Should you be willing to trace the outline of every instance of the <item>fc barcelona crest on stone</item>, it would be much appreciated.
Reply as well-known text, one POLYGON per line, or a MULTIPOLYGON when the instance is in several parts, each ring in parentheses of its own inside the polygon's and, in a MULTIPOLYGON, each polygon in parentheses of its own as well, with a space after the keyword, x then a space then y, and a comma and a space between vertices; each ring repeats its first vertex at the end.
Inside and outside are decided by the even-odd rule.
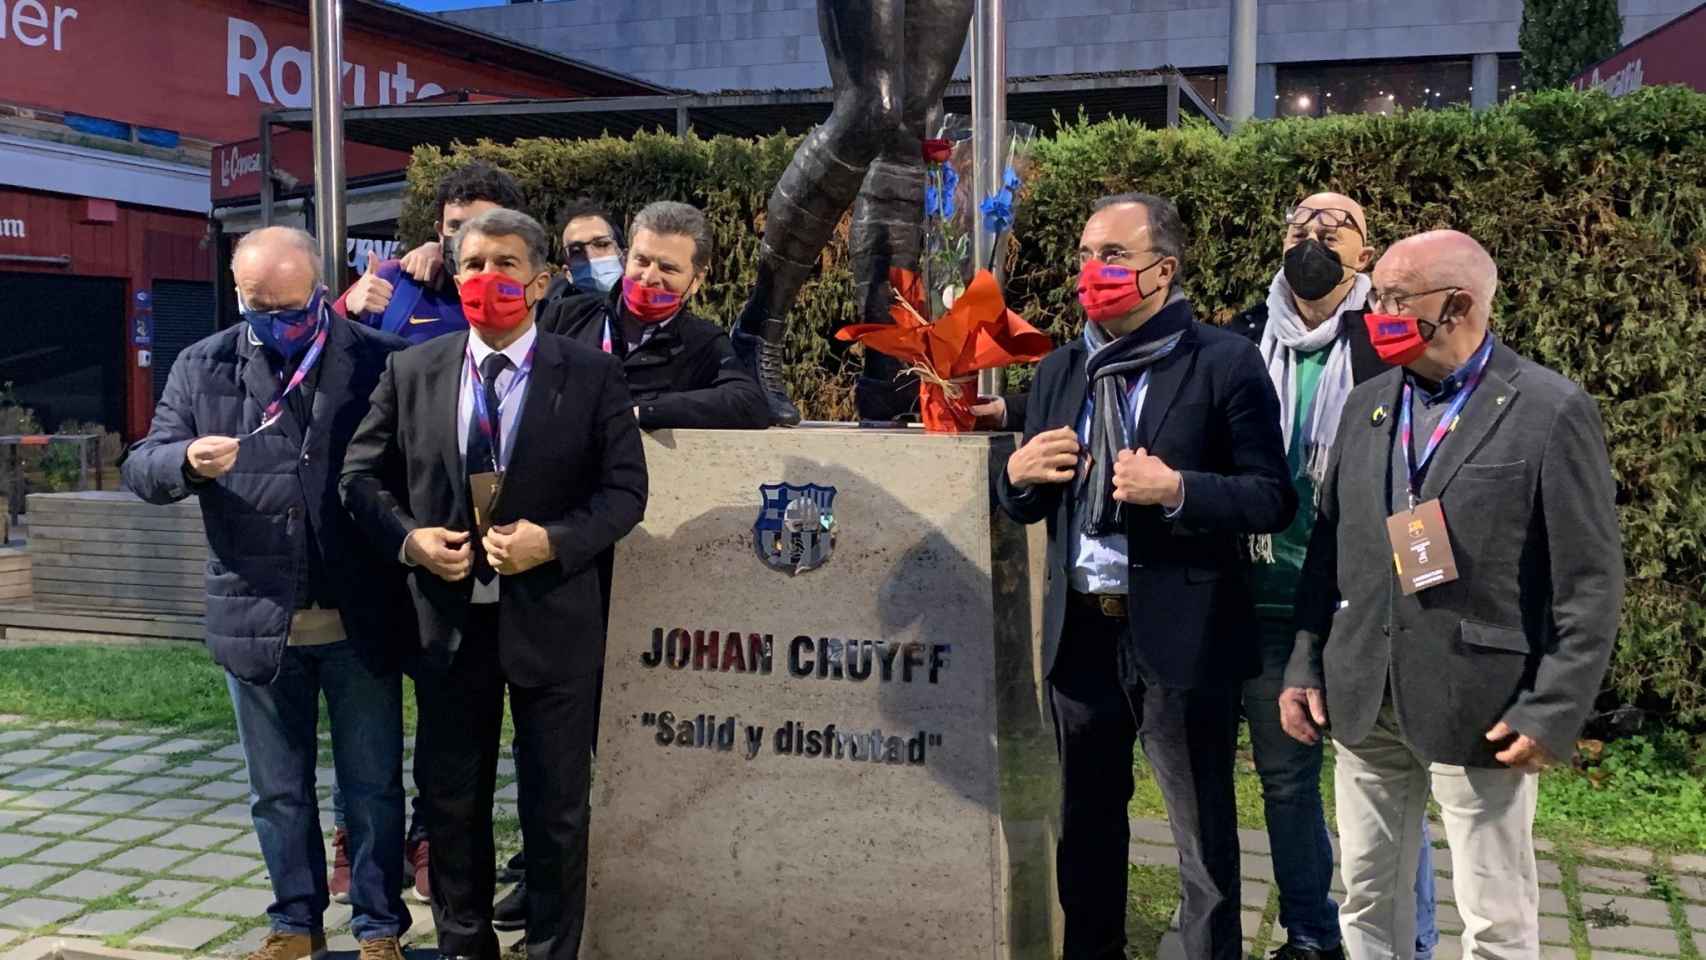
POLYGON ((836 488, 822 485, 765 484, 760 486, 762 505, 754 527, 754 547, 759 558, 770 568, 794 575, 818 568, 830 559, 835 544, 836 526, 833 510, 836 488))

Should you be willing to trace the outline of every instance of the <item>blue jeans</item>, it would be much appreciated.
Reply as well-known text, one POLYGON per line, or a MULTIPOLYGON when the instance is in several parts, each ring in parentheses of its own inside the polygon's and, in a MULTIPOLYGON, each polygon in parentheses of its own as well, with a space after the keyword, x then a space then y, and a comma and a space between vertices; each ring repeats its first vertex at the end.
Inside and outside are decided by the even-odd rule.
POLYGON ((329 711, 335 766, 346 797, 350 827, 352 931, 358 940, 400 936, 411 921, 402 899, 403 792, 401 779, 402 715, 400 676, 377 677, 365 667, 348 641, 320 646, 286 648, 279 676, 268 685, 248 685, 228 675, 228 686, 249 773, 252 817, 276 899, 267 912, 274 932, 299 933, 321 932, 329 901, 324 846, 315 787, 319 698, 323 691, 329 711))
MULTIPOLYGON (((1279 922, 1295 947, 1318 950, 1332 949, 1341 943, 1338 907, 1329 894, 1333 873, 1333 854, 1319 788, 1324 752, 1323 741, 1310 746, 1294 739, 1281 728, 1278 701, 1294 635, 1289 623, 1264 619, 1262 626, 1263 673, 1244 685, 1244 711, 1249 723, 1254 761, 1260 779, 1276 884, 1280 894, 1279 922)), ((1430 840, 1424 823, 1420 864, 1417 879, 1416 960, 1430 960, 1438 941, 1430 840)))

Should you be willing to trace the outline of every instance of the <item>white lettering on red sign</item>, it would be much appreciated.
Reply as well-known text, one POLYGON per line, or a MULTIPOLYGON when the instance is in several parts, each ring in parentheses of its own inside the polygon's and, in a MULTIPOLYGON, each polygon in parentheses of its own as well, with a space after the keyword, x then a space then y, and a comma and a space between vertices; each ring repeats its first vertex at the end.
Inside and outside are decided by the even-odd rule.
MULTIPOLYGON (((261 103, 300 108, 311 106, 311 58, 309 52, 291 45, 281 46, 274 52, 262 27, 254 22, 228 16, 226 79, 227 96, 243 97, 247 87, 261 103)), ((343 94, 346 103, 355 106, 398 104, 442 94, 445 89, 436 83, 418 84, 409 74, 409 64, 399 61, 384 69, 370 70, 367 66, 342 62, 343 94), (371 74, 378 80, 371 102, 367 80, 371 74)))
POLYGON ((65 21, 78 19, 78 11, 74 8, 54 5, 50 11, 40 0, 13 0, 8 11, 7 0, 0 0, 0 40, 14 39, 25 47, 42 47, 50 44, 55 53, 64 49, 65 21))
POLYGON ((219 151, 220 184, 222 188, 229 187, 243 177, 261 174, 261 156, 259 150, 249 153, 244 153, 239 145, 233 145, 219 151))
POLYGON ((1587 88, 1600 90, 1613 97, 1620 97, 1640 89, 1644 83, 1644 66, 1643 59, 1637 58, 1603 79, 1596 66, 1587 82, 1587 88))
POLYGON ((23 219, 8 218, 0 220, 0 238, 15 239, 26 239, 26 223, 23 219))

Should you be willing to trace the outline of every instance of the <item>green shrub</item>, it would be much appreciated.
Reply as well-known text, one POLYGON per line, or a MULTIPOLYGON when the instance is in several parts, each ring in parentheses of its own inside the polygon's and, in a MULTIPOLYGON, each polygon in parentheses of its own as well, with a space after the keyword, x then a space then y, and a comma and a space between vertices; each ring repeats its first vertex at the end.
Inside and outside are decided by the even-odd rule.
MULTIPOLYGON (((1009 283, 1009 304, 1059 339, 1071 335, 1080 319, 1072 300, 1077 236, 1090 202, 1099 195, 1138 188, 1175 198, 1191 234, 1185 283, 1203 316, 1221 322, 1263 296, 1280 258, 1279 212, 1316 189, 1336 189, 1364 202, 1377 248, 1419 230, 1447 227, 1468 231, 1490 249, 1502 268, 1495 327, 1515 349, 1577 380, 1601 402, 1612 452, 1630 581, 1621 642, 1609 685, 1623 700, 1661 708, 1685 723, 1706 722, 1706 97, 1680 88, 1656 88, 1615 100, 1598 93, 1546 92, 1482 113, 1454 110, 1252 123, 1228 139, 1202 125, 1154 132, 1125 121, 1073 125, 1038 143, 1036 171, 1022 201, 1009 283)), ((584 193, 607 199, 622 219, 653 199, 681 199, 706 209, 718 244, 715 270, 698 304, 704 314, 730 323, 750 288, 767 195, 791 155, 791 138, 685 140, 659 134, 624 140, 540 141, 416 152, 401 228, 411 242, 430 236, 432 187, 443 171, 476 156, 510 170, 522 180, 531 209, 551 215, 566 199, 584 193)), ((851 363, 828 334, 853 319, 844 230, 824 256, 825 269, 802 292, 789 332, 789 386, 809 417, 850 417, 851 363)), ((1015 388, 1030 374, 1010 371, 1015 388)))

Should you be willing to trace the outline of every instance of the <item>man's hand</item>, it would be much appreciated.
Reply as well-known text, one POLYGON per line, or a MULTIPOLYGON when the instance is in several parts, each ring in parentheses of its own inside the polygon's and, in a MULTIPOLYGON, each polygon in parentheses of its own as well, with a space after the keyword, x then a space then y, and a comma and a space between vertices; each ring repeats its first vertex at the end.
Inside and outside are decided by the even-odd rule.
POLYGON ((1135 451, 1121 450, 1114 468, 1114 499, 1121 502, 1143 505, 1159 505, 1170 510, 1175 509, 1183 502, 1183 477, 1158 458, 1151 455, 1142 447, 1135 451))
POLYGON ((993 397, 982 397, 970 408, 975 417, 975 428, 979 430, 1002 430, 1006 422, 1007 405, 1004 397, 997 396, 993 397))
POLYGON ((1539 742, 1517 731, 1504 721, 1500 721, 1484 735, 1489 742, 1496 743, 1512 739, 1505 749, 1495 754, 1495 759, 1511 768, 1530 773, 1538 773, 1556 762, 1556 758, 1539 742))
POLYGON ((423 527, 412 531, 405 540, 405 553, 411 560, 446 582, 454 583, 468 577, 472 566, 472 552, 467 531, 454 531, 439 527, 423 527))
POLYGON ((434 282, 443 266, 443 255, 440 243, 433 241, 422 244, 409 252, 400 260, 403 271, 418 282, 425 284, 434 282))
POLYGON ((481 541, 493 570, 504 575, 514 575, 522 573, 554 559, 555 553, 544 528, 527 520, 521 520, 508 524, 492 526, 481 541))
POLYGON ((239 441, 231 436, 209 435, 195 439, 186 450, 186 461, 189 469, 199 476, 208 479, 215 479, 225 474, 233 467, 239 451, 239 441))
POLYGON ((379 258, 371 249, 368 253, 367 269, 359 279, 353 284, 345 298, 346 309, 351 316, 384 314, 394 293, 394 286, 378 275, 379 258))
POLYGON ((1075 433, 1071 428, 1063 427, 1038 434, 1011 455, 1007 465, 1007 475, 1013 486, 1023 490, 1035 485, 1069 482, 1073 478, 1078 458, 1079 444, 1075 433))
POLYGON ((1287 687, 1282 691, 1278 701, 1282 728, 1294 739, 1312 746, 1320 741, 1320 730, 1326 728, 1328 722, 1326 703, 1323 691, 1317 688, 1287 687))

